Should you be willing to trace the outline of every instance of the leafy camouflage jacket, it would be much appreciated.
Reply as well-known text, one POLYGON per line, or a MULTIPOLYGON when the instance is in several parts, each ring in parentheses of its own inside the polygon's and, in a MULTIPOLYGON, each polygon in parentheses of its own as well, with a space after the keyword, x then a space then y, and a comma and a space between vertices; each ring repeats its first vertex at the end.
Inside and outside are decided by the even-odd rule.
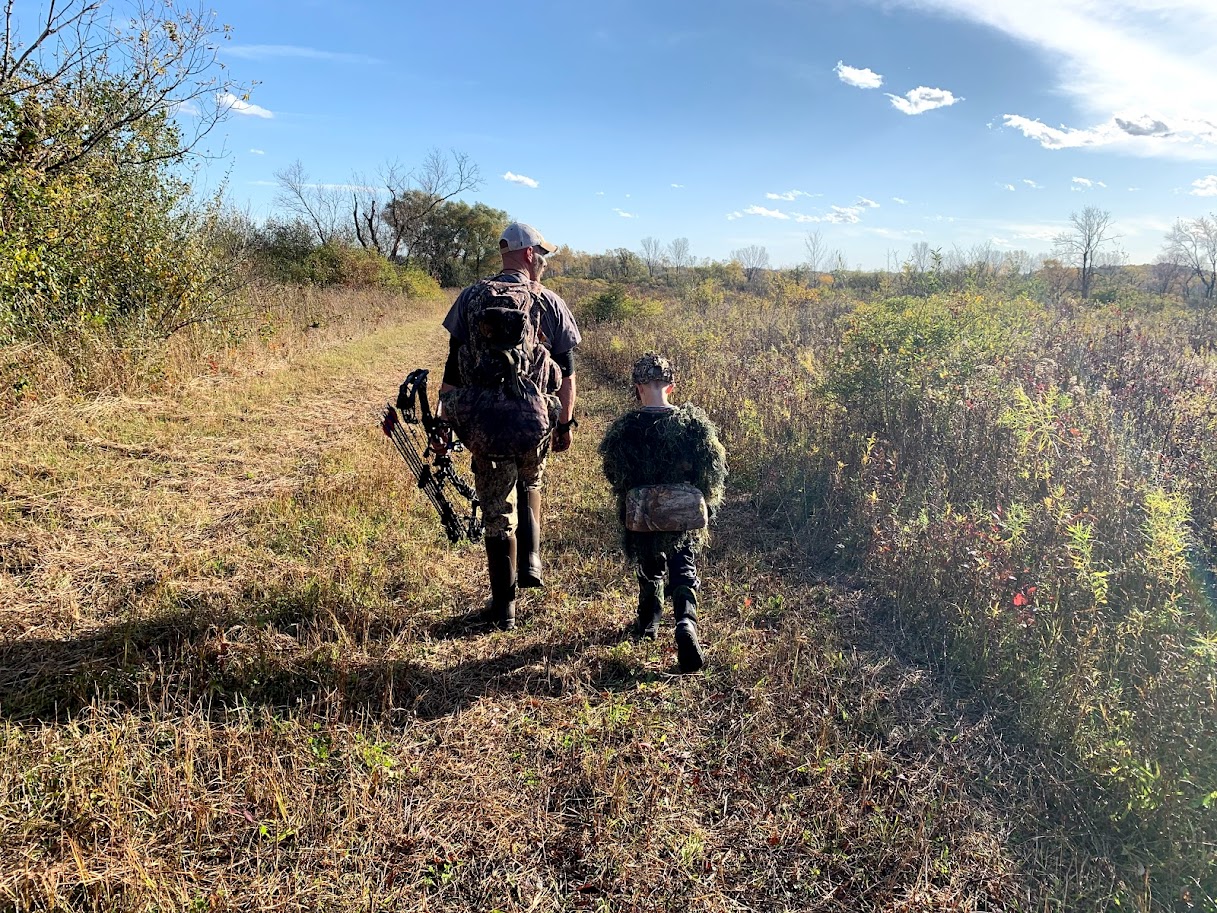
POLYGON ((691 404, 666 409, 642 408, 626 413, 611 425, 599 447, 604 472, 617 499, 625 553, 632 560, 688 544, 699 550, 708 540, 708 529, 669 533, 635 533, 625 530, 625 496, 629 489, 643 485, 683 482, 693 484, 703 493, 712 517, 723 498, 727 471, 726 454, 715 427, 704 411, 691 404))

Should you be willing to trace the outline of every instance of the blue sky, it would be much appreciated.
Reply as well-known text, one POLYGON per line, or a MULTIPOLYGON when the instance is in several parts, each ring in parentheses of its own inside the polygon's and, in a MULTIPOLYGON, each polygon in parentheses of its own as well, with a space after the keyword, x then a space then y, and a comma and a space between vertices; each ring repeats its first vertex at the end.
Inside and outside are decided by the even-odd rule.
POLYGON ((749 2, 629 0, 592 4, 346 0, 217 0, 217 18, 234 29, 220 53, 234 79, 259 83, 210 142, 224 156, 203 177, 213 187, 227 176, 230 198, 262 218, 273 210, 274 172, 298 159, 317 184, 348 184, 393 162, 414 166, 433 148, 463 152, 480 168, 485 184, 469 196, 538 226, 550 240, 590 252, 686 236, 694 256, 721 259, 747 245, 765 245, 775 265, 792 265, 805 257, 804 238, 814 230, 852 266, 881 267, 906 256, 914 243, 1046 253, 1072 212, 1091 204, 1111 212, 1123 247, 1135 263, 1153 260, 1171 223, 1217 211, 1217 4, 1210 0, 754 0, 749 2))

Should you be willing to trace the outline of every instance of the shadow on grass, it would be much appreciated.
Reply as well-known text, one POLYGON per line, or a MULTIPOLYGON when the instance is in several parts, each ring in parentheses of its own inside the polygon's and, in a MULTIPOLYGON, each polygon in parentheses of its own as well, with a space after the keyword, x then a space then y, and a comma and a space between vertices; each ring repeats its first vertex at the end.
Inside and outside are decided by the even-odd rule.
MULTIPOLYGON (((372 712, 403 722, 409 718, 433 719, 456 713, 478 700, 525 694, 548 698, 575 687, 567 661, 594 646, 620 641, 619 628, 594 629, 559 642, 536 641, 525 629, 487 640, 477 656, 443 668, 407 659, 346 655, 340 638, 327 637, 304 644, 283 631, 302 630, 315 634, 316 598, 305 592, 273 595, 245 604, 243 612, 202 602, 181 606, 150 618, 116 623, 77 637, 17 640, 0 645, 0 717, 23 723, 66 721, 93 704, 118 705, 136 712, 167 706, 222 713, 233 707, 255 705, 287 710, 307 705, 327 707, 332 712, 372 712)), ((468 626, 468 634, 489 633, 486 627, 468 626)), ((584 680, 604 677, 593 668, 583 676, 584 680)), ((469 620, 462 617, 448 623, 456 627, 469 620)))

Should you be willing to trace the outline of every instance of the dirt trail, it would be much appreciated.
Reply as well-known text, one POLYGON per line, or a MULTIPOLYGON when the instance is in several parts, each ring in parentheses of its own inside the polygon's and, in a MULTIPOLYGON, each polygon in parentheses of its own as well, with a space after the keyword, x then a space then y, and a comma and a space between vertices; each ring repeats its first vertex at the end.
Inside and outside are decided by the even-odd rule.
POLYGON ((448 302, 411 303, 417 310, 406 321, 350 343, 312 353, 289 364, 241 377, 201 377, 181 397, 105 398, 76 409, 53 403, 31 409, 0 442, 0 606, 0 628, 27 638, 103 619, 149 587, 193 576, 202 565, 226 559, 245 519, 267 498, 296 490, 314 476, 323 455, 355 436, 373 434, 380 411, 406 373, 414 366, 440 367, 446 335, 439 324, 448 302), (19 621, 19 635, 9 626, 19 621))

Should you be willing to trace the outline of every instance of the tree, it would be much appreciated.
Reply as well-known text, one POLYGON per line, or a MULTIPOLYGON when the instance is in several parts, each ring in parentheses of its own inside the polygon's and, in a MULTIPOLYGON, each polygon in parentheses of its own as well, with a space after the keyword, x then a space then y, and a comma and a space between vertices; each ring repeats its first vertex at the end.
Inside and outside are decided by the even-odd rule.
POLYGON ((441 284, 448 287, 462 286, 482 276, 498 258, 498 241, 509 220, 507 213, 478 202, 471 205, 458 200, 450 200, 435 207, 423 225, 412 252, 417 265, 440 280, 441 284))
MULTIPOLYGON (((1189 274, 1188 268, 1182 263, 1168 250, 1158 255, 1150 268, 1150 273, 1153 280, 1152 288, 1162 295, 1169 294, 1172 288, 1189 274)), ((1182 292, 1186 296, 1186 285, 1182 292)))
POLYGON ((358 177, 352 182, 356 185, 352 215, 356 238, 363 247, 376 250, 386 257, 409 265, 413 250, 425 232, 427 221, 436 208, 462 193, 480 188, 482 181, 479 167, 465 154, 450 150, 447 155, 433 148, 417 168, 406 172, 397 162, 383 167, 380 177, 382 188, 371 186, 358 177))
MULTIPOLYGON (((144 352, 149 337, 164 338, 196 322, 221 318, 232 305, 225 295, 240 278, 220 256, 228 242, 214 206, 196 201, 177 166, 196 152, 202 140, 248 92, 223 76, 215 39, 227 37, 228 27, 216 27, 213 14, 146 0, 47 0, 34 29, 24 29, 14 13, 15 0, 6 0, 0 37, 0 343, 17 338, 78 354, 85 336, 144 352)), ((85 376, 91 366, 72 355, 70 363, 85 376)))
POLYGON ((640 274, 645 266, 639 257, 633 251, 623 247, 610 250, 607 254, 609 259, 608 268, 609 277, 620 281, 627 281, 640 274))
POLYGON ((1093 206, 1087 206, 1080 212, 1070 213, 1071 230, 1062 233, 1054 239, 1054 252, 1065 262, 1077 269, 1080 294, 1083 300, 1088 300, 1092 292, 1096 271, 1103 248, 1116 240, 1117 236, 1112 234, 1111 213, 1093 206))
POLYGON ((693 258, 691 254, 689 240, 684 237, 674 239, 669 245, 667 253, 668 261, 674 269, 681 271, 693 265, 693 258))
POLYGON ((279 186, 275 202, 294 216, 310 226, 315 235, 317 244, 322 245, 339 240, 344 235, 346 187, 313 183, 299 159, 274 173, 279 186))
POLYGON ((731 255, 732 259, 738 262, 744 271, 746 282, 752 283, 760 271, 769 267, 769 255, 765 247, 756 245, 750 246, 733 251, 731 255))
POLYGON ((648 276, 653 278, 663 264, 665 250, 663 244, 657 239, 653 237, 646 237, 641 240, 642 254, 642 259, 647 268, 648 276))
POLYGON ((1181 264, 1202 283, 1205 300, 1212 300, 1217 292, 1217 217, 1211 218, 1202 217, 1186 222, 1178 220, 1166 237, 1167 244, 1164 252, 1173 263, 1181 264))
POLYGON ((803 241, 807 255, 806 262, 814 282, 820 271, 822 264, 826 262, 827 256, 826 246, 821 232, 817 230, 808 233, 803 241))
POLYGON ((929 266, 931 249, 927 241, 918 241, 911 245, 909 259, 907 261, 913 272, 920 274, 925 272, 929 266))
POLYGON ((181 9, 147 0, 122 3, 120 15, 102 15, 107 0, 49 0, 37 34, 24 46, 18 37, 22 31, 13 9, 15 0, 6 0, 0 37, 0 164, 50 174, 75 168, 91 158, 102 157, 112 170, 181 160, 188 156, 233 107, 248 99, 248 89, 223 76, 215 39, 229 37, 229 26, 216 26, 214 13, 203 8, 181 9))

